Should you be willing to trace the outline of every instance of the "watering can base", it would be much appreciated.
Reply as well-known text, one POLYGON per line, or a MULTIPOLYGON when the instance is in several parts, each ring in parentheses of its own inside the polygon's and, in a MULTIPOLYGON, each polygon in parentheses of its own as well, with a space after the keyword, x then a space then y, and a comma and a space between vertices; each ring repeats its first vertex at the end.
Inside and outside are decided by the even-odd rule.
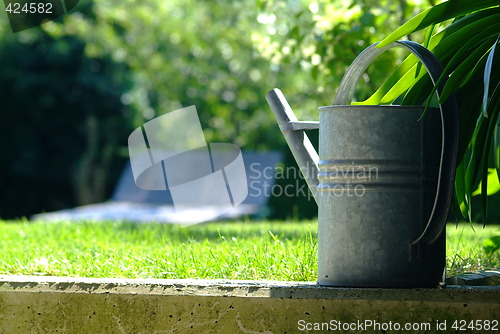
POLYGON ((391 261, 389 257, 384 261, 394 265, 383 269, 373 264, 376 262, 365 262, 364 269, 360 274, 360 267, 355 262, 355 258, 350 262, 339 265, 339 263, 319 263, 319 267, 318 284, 324 286, 354 288, 435 288, 444 284, 445 276, 445 232, 434 243, 418 245, 415 250, 416 257, 401 262, 397 264, 391 261))
POLYGON ((441 278, 439 281, 433 280, 428 280, 424 281, 418 280, 394 281, 370 281, 355 283, 348 281, 343 282, 341 281, 331 281, 327 279, 319 279, 318 284, 322 286, 336 287, 351 288, 436 288, 443 285, 441 278))

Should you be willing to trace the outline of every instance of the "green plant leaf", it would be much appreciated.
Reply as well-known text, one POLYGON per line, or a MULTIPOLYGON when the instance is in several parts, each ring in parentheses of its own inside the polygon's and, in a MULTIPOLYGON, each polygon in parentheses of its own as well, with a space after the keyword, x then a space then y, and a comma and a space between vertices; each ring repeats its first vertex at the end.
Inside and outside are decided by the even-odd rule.
POLYGON ((488 172, 487 161, 484 161, 483 164, 483 172, 482 170, 483 175, 481 187, 481 198, 482 210, 483 216, 482 214, 483 226, 487 225, 486 224, 488 211, 487 212, 488 202, 488 172))
MULTIPOLYGON (((352 103, 354 105, 375 105, 380 104, 382 99, 387 93, 391 88, 398 86, 400 81, 404 74, 411 70, 418 61, 418 59, 413 55, 409 55, 389 76, 384 82, 381 86, 371 97, 364 101, 352 103)), ((407 88, 402 90, 401 95, 407 88)))
POLYGON ((426 98, 430 96, 431 86, 434 87, 428 74, 427 74, 422 77, 412 86, 410 88, 406 93, 401 103, 401 104, 406 105, 420 105, 424 103, 426 98))
POLYGON ((389 104, 405 92, 426 74, 426 71, 418 71, 418 67, 419 63, 417 63, 398 80, 393 87, 389 89, 386 93, 381 99, 379 103, 384 104, 389 104))
POLYGON ((485 117, 488 117, 487 111, 488 101, 489 86, 490 82, 491 73, 496 46, 499 40, 500 36, 499 34, 498 36, 492 47, 487 59, 486 62, 484 73, 484 92, 483 97, 482 112, 485 117))
POLYGON ((384 47, 401 38, 416 31, 423 29, 433 24, 435 24, 454 18, 458 16, 468 14, 475 11, 498 5, 498 0, 477 0, 473 1, 467 0, 450 0, 425 10, 404 24, 379 43, 378 47, 380 48, 384 47))
MULTIPOLYGON (((486 138, 483 149, 480 163, 482 164, 482 180, 481 195, 483 214, 483 225, 485 225, 487 220, 487 214, 488 192, 489 181, 488 174, 488 159, 496 124, 500 110, 500 100, 499 103, 495 103, 496 107, 492 110, 491 117, 489 120, 488 128, 486 138)), ((497 175, 494 169, 494 180, 498 181, 497 175)))
POLYGON ((476 130, 477 122, 482 116, 480 110, 482 98, 482 92, 477 93, 478 87, 481 87, 482 78, 476 75, 465 85, 459 88, 456 95, 458 99, 460 111, 460 123, 459 150, 458 155, 459 161, 465 157, 467 149, 471 148, 476 130))
MULTIPOLYGON (((500 191, 500 182, 498 176, 496 172, 496 169, 492 168, 488 168, 487 173, 487 190, 486 194, 489 196, 493 195, 500 191)), ((482 180, 480 184, 477 188, 472 194, 472 196, 476 196, 481 194, 484 193, 483 185, 483 181, 482 180)))
POLYGON ((494 236, 485 240, 483 243, 483 247, 486 253, 491 256, 491 255, 499 249, 500 249, 500 235, 496 236, 494 236))
MULTIPOLYGON (((426 33, 424 43, 445 66, 442 76, 438 79, 438 85, 445 81, 444 90, 439 98, 440 103, 445 101, 452 92, 456 93, 459 103, 460 115, 459 162, 456 170, 455 187, 455 197, 461 213, 470 220, 472 215, 471 196, 481 194, 483 218, 487 219, 488 193, 497 192, 496 186, 488 182, 490 175, 488 168, 488 160, 492 144, 495 155, 495 167, 493 171, 496 176, 500 175, 500 128, 497 122, 500 110, 500 95, 495 92, 491 94, 491 85, 499 86, 500 76, 496 70, 496 64, 500 62, 494 55, 500 32, 500 8, 498 0, 450 0, 426 10, 409 21, 379 43, 377 47, 381 48, 415 31, 432 26, 426 33), (431 30, 450 19, 454 19, 453 23, 431 37, 431 30)), ((407 57, 368 100, 357 104, 383 104, 402 99, 402 104, 425 104, 426 108, 435 94, 435 88, 429 84, 428 78, 415 57, 407 57)))
MULTIPOLYGON (((435 24, 433 24, 427 29, 426 34, 424 38, 424 42, 423 45, 425 48, 429 48, 429 44, 435 27, 435 24)), ((418 76, 420 73, 421 67, 424 65, 420 62, 418 62, 416 75, 417 74, 418 76)))
POLYGON ((465 192, 465 159, 460 163, 459 163, 456 170, 455 185, 455 194, 458 205, 461 213, 463 217, 467 219, 469 216, 468 211, 469 213, 469 206, 468 199, 465 192))
MULTIPOLYGON (((496 122, 493 122, 494 125, 492 130, 493 134, 493 156, 495 164, 495 169, 497 173, 497 177, 500 178, 500 116, 497 116, 496 122)), ((494 102, 494 106, 491 108, 495 111, 500 109, 500 79, 496 86, 491 96, 489 105, 494 102)))
POLYGON ((473 171, 475 167, 475 160, 473 156, 472 155, 467 166, 465 170, 465 176, 464 180, 465 184, 465 195, 467 203, 468 203, 467 210, 466 214, 469 221, 472 221, 472 211, 470 199, 471 199, 472 191, 472 177, 473 171))
MULTIPOLYGON (((464 40, 476 39, 484 34, 485 30, 491 34, 491 30, 497 31, 500 27, 500 8, 494 8, 494 9, 482 11, 486 13, 476 13, 468 16, 454 23, 432 37, 429 43, 429 48, 441 61, 448 56, 453 56, 459 47, 463 45, 464 40)), ((418 63, 418 59, 411 54, 402 62, 371 97, 364 101, 352 104, 365 105, 374 105, 384 103, 390 103, 405 92, 423 76, 421 72, 417 77, 417 68, 413 66, 418 63)))
POLYGON ((484 32, 479 39, 477 35, 466 43, 458 50, 448 62, 436 84, 434 85, 428 97, 422 117, 425 115, 426 111, 429 106, 432 99, 431 98, 435 93, 442 81, 446 79, 446 83, 439 97, 439 103, 446 101, 452 92, 456 92, 460 86, 463 86, 472 76, 478 66, 477 65, 483 56, 481 56, 482 49, 486 52, 494 38, 488 38, 493 30, 496 33, 500 28, 500 24, 498 27, 491 27, 484 32), (472 51, 472 52, 464 61, 462 57, 472 51), (481 44, 481 43, 485 37, 486 41, 481 44), (452 71, 455 65, 459 65, 452 71), (473 70, 469 71, 472 66, 473 70))
MULTIPOLYGON (((471 50, 476 50, 484 42, 485 46, 490 45, 493 38, 487 38, 494 35, 496 35, 497 27, 490 27, 480 34, 483 36, 476 35, 474 39, 470 39, 454 53, 452 57, 447 63, 445 67, 441 76, 433 87, 429 95, 434 95, 438 86, 439 86, 444 79, 448 80, 450 75, 456 68, 462 62, 465 55, 471 52, 471 50)), ((422 95, 419 95, 413 99, 422 99, 422 95)), ((442 95, 441 100, 442 101, 446 100, 442 95)), ((454 91, 457 87, 453 87, 454 91)), ((429 107, 427 103, 426 108, 429 107)), ((421 94, 423 92, 418 92, 421 94)), ((430 99, 427 100, 430 102, 430 99)))
POLYGON ((495 130, 494 145, 494 152, 495 168, 497 172, 497 175, 500 179, 500 118, 497 122, 495 130))
POLYGON ((443 89, 442 95, 440 97, 440 103, 446 100, 452 92, 456 91, 459 87, 465 85, 468 81, 473 73, 479 69, 478 65, 481 61, 486 62, 486 53, 491 46, 488 40, 482 44, 482 45, 478 47, 466 58, 462 61, 460 65, 452 72, 447 81, 443 89))
POLYGON ((490 120, 486 118, 481 114, 475 129, 473 137, 471 143, 472 153, 471 158, 471 162, 469 165, 471 169, 470 173, 471 179, 471 186, 476 184, 477 178, 480 168, 483 151, 487 136, 487 131, 490 120))
MULTIPOLYGON (((444 73, 450 73, 462 62, 464 58, 467 58, 467 54, 469 54, 473 51, 479 47, 484 43, 489 41, 493 41, 499 29, 499 26, 492 26, 479 33, 472 38, 468 39, 466 43, 461 46, 454 52, 452 57, 446 64, 444 71, 444 73)), ((491 43, 488 44, 491 45, 491 43)))
POLYGON ((491 28, 497 33, 500 25, 500 14, 496 14, 487 16, 479 20, 470 23, 462 27, 462 23, 466 21, 466 18, 445 29, 433 37, 430 44, 431 50, 443 63, 452 58, 452 57, 459 48, 468 40, 483 37, 486 30, 491 28), (458 30, 454 28, 460 27, 458 30))

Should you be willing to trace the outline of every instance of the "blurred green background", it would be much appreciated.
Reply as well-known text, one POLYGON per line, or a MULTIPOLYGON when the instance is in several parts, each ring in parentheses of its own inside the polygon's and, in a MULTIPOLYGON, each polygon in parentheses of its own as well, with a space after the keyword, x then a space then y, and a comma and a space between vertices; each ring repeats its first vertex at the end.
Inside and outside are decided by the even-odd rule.
MULTIPOLYGON (((248 151, 281 150, 284 154, 284 166, 296 166, 265 101, 265 92, 277 86, 283 91, 300 119, 317 120, 317 107, 331 103, 343 74, 356 55, 369 45, 378 41, 422 9, 434 4, 434 0, 361 0, 355 1, 333 0, 325 1, 303 0, 276 1, 130 0, 81 0, 76 8, 57 20, 17 33, 11 31, 6 13, 0 13, 0 135, 0 218, 9 219, 86 204, 100 202, 109 198, 128 158, 127 137, 134 129, 152 118, 189 105, 196 105, 207 141, 231 142, 248 151)), ((393 51, 383 54, 369 70, 358 88, 357 100, 367 98, 404 57, 404 53, 393 51)), ((270 199, 271 218, 313 218, 317 211, 315 202, 301 197, 288 198, 283 196, 270 199)), ((412 39, 422 42, 423 36, 415 35, 412 39)), ((317 143, 317 133, 311 133, 312 141, 317 143)), ((279 178, 278 183, 296 182, 279 178)))

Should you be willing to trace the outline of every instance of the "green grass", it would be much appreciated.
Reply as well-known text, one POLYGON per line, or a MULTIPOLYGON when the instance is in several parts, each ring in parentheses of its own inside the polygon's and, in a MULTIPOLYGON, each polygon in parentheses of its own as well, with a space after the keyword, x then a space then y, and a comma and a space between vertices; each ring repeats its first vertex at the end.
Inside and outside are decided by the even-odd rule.
POLYGON ((494 268, 498 269, 500 266, 500 249, 490 254, 484 250, 484 245, 485 240, 500 234, 500 225, 493 226, 489 225, 484 228, 482 224, 473 224, 463 223, 458 225, 452 224, 447 224, 447 275, 450 276, 460 273, 469 272, 475 272, 479 270, 490 269, 494 268))
MULTIPOLYGON (((110 222, 102 223, 82 222, 36 223, 22 222, 0 222, 0 274, 45 275, 93 277, 138 278, 189 278, 286 280, 295 281, 315 281, 317 273, 317 223, 312 222, 267 222, 211 223, 182 228, 175 225, 157 224, 137 224, 126 222, 110 222)), ((483 228, 474 224, 475 233, 467 223, 456 228, 452 225, 448 225, 448 265, 451 272, 476 270, 496 266, 500 263, 500 250, 489 256, 482 249, 482 242, 498 230, 499 226, 483 228)))
POLYGON ((197 278, 315 280, 316 270, 316 229, 310 224, 292 223, 280 224, 258 223, 244 223, 208 224, 182 228, 172 225, 159 224, 107 223, 89 223, 63 222, 59 223, 0 223, 1 248, 0 263, 0 273, 96 277, 157 278, 197 278))

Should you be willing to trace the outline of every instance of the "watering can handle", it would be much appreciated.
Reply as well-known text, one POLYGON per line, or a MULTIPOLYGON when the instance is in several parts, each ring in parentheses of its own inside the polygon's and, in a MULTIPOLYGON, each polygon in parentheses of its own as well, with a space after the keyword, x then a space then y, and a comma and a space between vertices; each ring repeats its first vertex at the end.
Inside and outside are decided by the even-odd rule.
MULTIPOLYGON (((431 213, 426 226, 420 236, 410 244, 415 245, 421 242, 431 243, 437 240, 443 230, 446 220, 453 193, 453 184, 455 173, 457 154, 459 123, 457 102, 454 93, 447 100, 439 105, 440 110, 442 135, 440 162, 436 195, 431 213)), ((366 48, 352 63, 344 76, 335 99, 334 105, 350 105, 356 85, 370 63, 380 54, 390 48, 401 47, 412 53, 424 64, 435 86, 443 71, 443 67, 437 58, 428 49, 417 43, 410 41, 399 41, 382 48, 376 48, 377 43, 366 48)), ((446 80, 442 81, 436 88, 438 99, 441 94, 446 80)))

